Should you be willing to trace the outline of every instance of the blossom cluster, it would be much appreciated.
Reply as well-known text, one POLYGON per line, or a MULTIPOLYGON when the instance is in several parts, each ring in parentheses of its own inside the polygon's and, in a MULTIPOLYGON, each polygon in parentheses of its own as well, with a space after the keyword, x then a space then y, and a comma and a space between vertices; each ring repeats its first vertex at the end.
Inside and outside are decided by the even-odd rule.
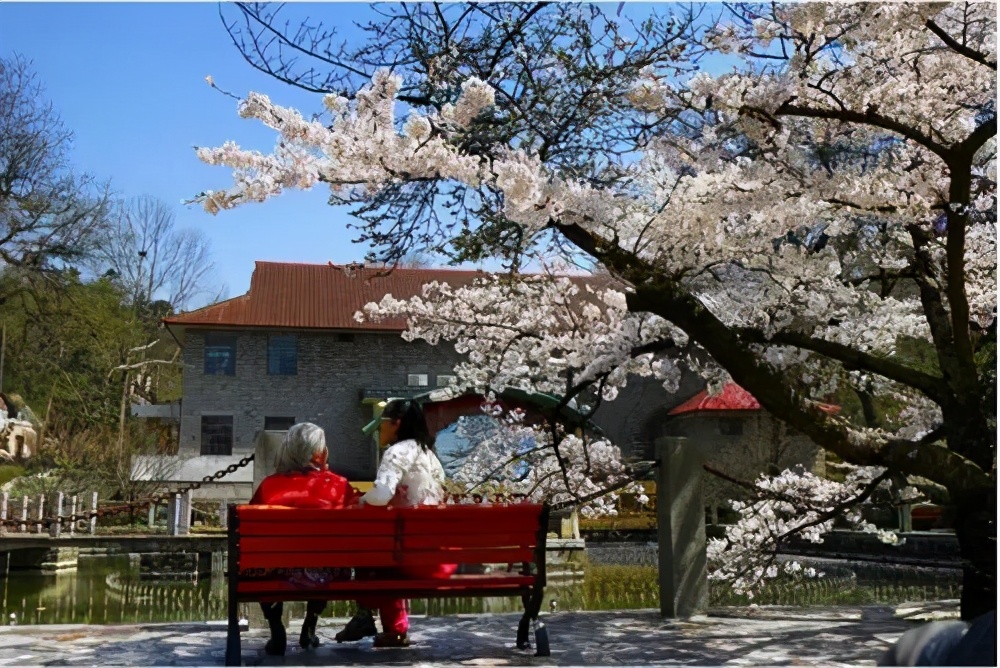
POLYGON ((524 410, 507 408, 490 392, 481 408, 485 416, 460 418, 456 434, 471 446, 459 455, 449 480, 468 492, 512 494, 523 494, 532 499, 576 508, 585 517, 617 515, 618 489, 628 482, 621 491, 635 494, 639 503, 649 502, 641 485, 631 481, 631 473, 622 462, 620 450, 606 439, 566 433, 557 426, 544 422, 530 423, 524 410))
POLYGON ((825 535, 833 528, 834 520, 838 519, 854 530, 875 534, 883 542, 897 544, 901 539, 893 532, 880 529, 863 518, 860 506, 847 503, 858 496, 884 471, 873 467, 852 467, 844 481, 837 482, 800 470, 786 470, 776 476, 761 475, 755 482, 756 500, 749 502, 734 501, 731 506, 739 515, 738 521, 726 528, 725 537, 709 539, 707 554, 711 568, 710 579, 729 583, 734 591, 752 598, 768 581, 783 575, 787 577, 821 577, 823 573, 812 568, 805 568, 796 559, 779 559, 778 549, 792 537, 815 543, 822 543, 825 535), (843 512, 833 513, 838 506, 844 506, 843 512))

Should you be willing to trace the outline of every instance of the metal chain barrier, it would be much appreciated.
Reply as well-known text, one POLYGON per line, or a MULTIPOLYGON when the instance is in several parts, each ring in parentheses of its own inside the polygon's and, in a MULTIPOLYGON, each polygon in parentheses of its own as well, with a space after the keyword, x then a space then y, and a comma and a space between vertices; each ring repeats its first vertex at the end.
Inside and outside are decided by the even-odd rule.
POLYGON ((203 484, 216 481, 246 466, 255 459, 252 453, 237 462, 184 487, 178 489, 122 504, 100 508, 68 515, 56 516, 48 516, 41 518, 10 518, 0 521, 0 526, 43 526, 47 529, 54 524, 71 523, 80 520, 89 520, 95 517, 100 518, 108 518, 146 508, 176 495, 199 489, 203 484))
MULTIPOLYGON (((41 518, 10 518, 0 521, 0 527, 35 526, 44 526, 46 530, 54 524, 68 523, 95 518, 108 518, 134 512, 159 503, 168 498, 201 488, 204 484, 218 480, 246 466, 255 459, 252 453, 237 462, 184 487, 127 503, 59 516, 48 516, 41 518)), ((446 495, 446 502, 453 504, 486 504, 508 505, 529 502, 527 495, 522 493, 469 494, 453 493, 446 495)))

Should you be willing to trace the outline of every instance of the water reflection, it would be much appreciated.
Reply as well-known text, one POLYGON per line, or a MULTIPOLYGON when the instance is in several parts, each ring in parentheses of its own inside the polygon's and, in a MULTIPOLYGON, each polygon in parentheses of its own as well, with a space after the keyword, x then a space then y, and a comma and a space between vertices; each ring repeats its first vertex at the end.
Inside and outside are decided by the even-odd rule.
MULTIPOLYGON (((226 618, 226 580, 218 573, 194 583, 140 581, 137 562, 126 557, 96 557, 80 560, 79 570, 56 574, 14 573, 0 583, 3 588, 1 623, 42 624, 109 624, 222 620, 226 618)), ((547 610, 554 600, 559 611, 658 608, 657 570, 653 567, 581 563, 553 571, 543 604, 547 610)), ((752 602, 794 605, 886 603, 959 597, 958 577, 913 580, 880 578, 877 582, 860 580, 853 574, 833 574, 830 578, 803 584, 778 583, 752 602)), ((432 616, 492 612, 514 612, 522 609, 520 598, 467 598, 412 600, 411 614, 432 616)), ((751 601, 734 597, 721 587, 712 587, 712 605, 742 605, 751 601)), ((353 612, 351 602, 333 602, 323 616, 347 617, 353 612)), ((297 619, 305 615, 303 603, 285 604, 288 615, 297 619)), ((242 605, 241 617, 255 617, 259 614, 248 605, 242 605)))

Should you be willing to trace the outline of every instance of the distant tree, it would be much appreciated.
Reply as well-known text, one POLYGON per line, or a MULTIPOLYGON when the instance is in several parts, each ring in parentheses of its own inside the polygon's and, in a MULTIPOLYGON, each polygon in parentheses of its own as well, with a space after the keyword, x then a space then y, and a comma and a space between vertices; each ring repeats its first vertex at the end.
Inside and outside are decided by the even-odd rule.
POLYGON ((109 200, 107 186, 96 182, 92 176, 74 176, 68 165, 67 156, 72 136, 50 103, 44 99, 42 87, 27 60, 19 56, 0 58, 0 261, 7 266, 49 271, 86 256, 93 250, 99 232, 105 226, 109 200))
POLYGON ((146 335, 139 321, 123 303, 121 290, 107 279, 85 282, 75 270, 50 273, 49 279, 26 290, 19 290, 25 272, 5 271, 0 278, 0 290, 12 296, 0 305, 0 315, 6 327, 4 387, 19 392, 47 426, 50 435, 56 427, 73 431, 95 426, 117 424, 121 391, 118 374, 108 377, 114 368, 126 362, 128 350, 145 342, 146 335))
POLYGON ((212 298, 214 265, 208 239, 197 229, 175 229, 175 217, 170 207, 162 201, 150 196, 141 196, 114 203, 110 224, 102 231, 101 242, 89 264, 98 275, 107 275, 122 287, 127 301, 155 321, 167 314, 162 312, 165 305, 179 311, 199 297, 212 298))

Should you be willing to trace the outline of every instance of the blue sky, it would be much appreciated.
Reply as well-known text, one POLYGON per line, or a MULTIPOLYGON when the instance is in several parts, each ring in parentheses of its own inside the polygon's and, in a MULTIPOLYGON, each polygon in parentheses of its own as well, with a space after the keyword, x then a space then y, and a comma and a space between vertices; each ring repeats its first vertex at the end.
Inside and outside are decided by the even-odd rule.
MULTIPOLYGON (((207 86, 204 78, 210 74, 220 88, 241 97, 251 90, 267 93, 276 102, 308 113, 321 110, 321 98, 278 82, 248 65, 234 46, 219 19, 217 3, 0 3, 0 55, 7 57, 17 52, 30 59, 47 95, 75 137, 71 157, 73 167, 109 181, 120 196, 153 195, 174 207, 177 227, 201 229, 211 241, 219 285, 226 284, 228 297, 246 293, 255 260, 343 263, 362 259, 368 248, 350 243, 347 209, 328 206, 325 188, 308 192, 290 191, 263 204, 250 204, 212 216, 194 206, 180 204, 203 190, 227 188, 232 182, 228 169, 204 165, 196 159, 193 146, 217 146, 230 139, 245 147, 268 151, 273 147, 275 134, 255 121, 241 120, 236 113, 236 101, 207 86)), ((292 4, 288 11, 349 30, 351 22, 369 17, 369 5, 358 3, 292 4)))
MULTIPOLYGON (((252 204, 214 216, 180 203, 205 189, 220 189, 232 184, 229 170, 201 164, 195 156, 192 146, 215 146, 231 139, 245 146, 266 150, 274 146, 274 133, 255 122, 238 118, 235 101, 208 87, 204 76, 211 74, 220 87, 241 97, 251 90, 263 91, 280 103, 311 111, 321 108, 319 97, 286 86, 249 67, 234 47, 220 21, 216 3, 0 3, 0 55, 21 54, 30 59, 46 93, 75 137, 70 158, 74 168, 111 181, 114 190, 124 196, 151 194, 174 206, 177 226, 202 229, 211 241, 219 282, 227 284, 229 297, 246 292, 255 260, 345 262, 361 259, 367 248, 350 244, 346 209, 328 207, 324 190, 292 192, 263 204, 252 204)), ((341 22, 368 14, 367 4, 321 4, 313 14, 331 16, 341 22)))

